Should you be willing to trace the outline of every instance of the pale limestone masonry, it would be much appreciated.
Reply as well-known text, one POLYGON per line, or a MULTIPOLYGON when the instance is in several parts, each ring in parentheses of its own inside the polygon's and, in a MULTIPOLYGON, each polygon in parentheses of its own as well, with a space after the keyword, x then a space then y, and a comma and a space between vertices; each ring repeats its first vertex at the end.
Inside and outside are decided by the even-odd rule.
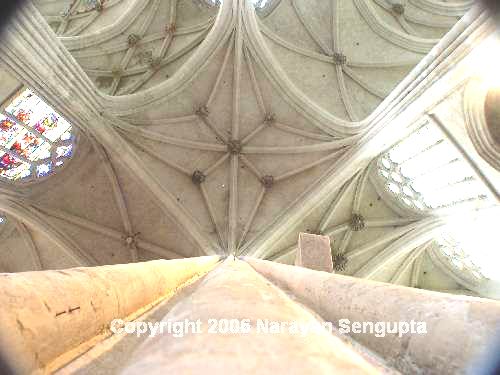
MULTIPOLYGON (((455 253, 440 247, 451 223, 483 212, 484 207, 498 209, 500 200, 500 155, 491 108, 498 103, 492 82, 500 64, 498 20, 478 2, 467 0, 27 0, 2 31, 0 43, 0 108, 3 112, 19 91, 29 88, 72 125, 71 156, 50 176, 10 180, 0 175, 0 348, 21 374, 95 375, 200 374, 465 374, 470 363, 486 350, 500 320, 500 282, 494 263, 499 251, 486 254, 480 267, 465 258, 486 250, 473 243, 486 237, 469 230, 472 250, 454 244, 455 253), (229 319, 236 333, 200 333, 177 337, 167 333, 151 337, 112 331, 110 325, 117 317, 123 326, 184 320, 229 319), (286 331, 280 334, 237 331, 247 318, 253 325, 263 319, 303 323, 333 324, 332 332, 316 332, 306 336, 286 331), (340 320, 362 323, 424 321, 428 332, 382 335, 367 333, 342 334, 340 320), (380 169, 385 157, 424 126, 443 133, 438 142, 425 146, 419 141, 400 149, 402 162, 385 160, 389 167, 380 169), (470 173, 453 180, 433 158, 421 162, 424 150, 449 157, 451 148, 458 153, 446 166, 468 165, 470 173), (418 188, 409 183, 433 171, 443 178, 442 185, 418 188), (404 203, 410 197, 421 199, 447 196, 454 201, 423 207, 404 203), (403 168, 413 161, 419 174, 410 178, 403 168)), ((3 141, 0 152, 21 156, 22 146, 3 141)), ((8 134, 9 122, 0 123, 0 138, 8 134)), ((34 170, 48 159, 28 161, 34 170)), ((18 118, 22 137, 29 124, 18 118)), ((493 230, 491 244, 496 247, 498 234, 493 230)))
POLYGON ((327 321, 338 322, 342 319, 348 319, 352 322, 401 322, 421 321, 426 322, 427 334, 416 334, 400 336, 390 334, 381 338, 369 333, 351 334, 355 340, 382 356, 392 366, 403 373, 450 374, 463 373, 471 361, 486 350, 500 324, 500 302, 468 296, 456 296, 364 280, 321 272, 249 258, 247 262, 270 281, 292 294, 299 300, 327 321))
POLYGON ((216 256, 184 260, 159 261, 126 265, 23 273, 15 275, 3 275, 0 302, 3 347, 9 354, 13 364, 22 373, 46 373, 62 369, 57 374, 87 373, 86 369, 94 374, 122 373, 126 374, 197 373, 216 374, 223 372, 245 374, 272 374, 347 373, 351 374, 400 373, 453 374, 464 373, 470 363, 485 350, 500 321, 500 302, 480 298, 456 296, 352 278, 299 267, 283 265, 251 258, 240 260, 230 257, 221 262, 216 256), (163 313, 157 322, 201 321, 200 330, 188 330, 178 337, 167 331, 144 340, 132 335, 112 334, 109 324, 115 319, 140 322, 155 321, 152 315, 163 313), (352 322, 426 322, 426 334, 407 332, 402 335, 389 334, 379 337, 372 333, 340 335, 340 319, 348 319, 352 322), (291 323, 306 325, 321 324, 332 322, 332 331, 310 331, 305 335, 287 329, 291 323), (266 321, 279 323, 280 330, 266 330, 266 321))
POLYGON ((178 339, 172 335, 163 335, 148 339, 138 349, 126 368, 121 374, 126 375, 141 374, 257 374, 376 374, 380 371, 369 364, 357 353, 338 338, 328 332, 312 333, 306 336, 286 332, 278 334, 258 332, 258 321, 295 322, 306 324, 320 321, 317 317, 292 300, 283 292, 257 273, 245 262, 229 258, 203 279, 194 292, 179 303, 165 316, 164 320, 180 321, 186 319, 193 321, 200 319, 206 328, 202 334, 189 334, 178 339), (250 333, 209 333, 207 323, 209 319, 249 319, 252 326, 250 333))
POLYGON ((143 263, 62 270, 8 274, 0 274, 0 326, 2 330, 0 337, 1 348, 9 354, 14 366, 22 373, 26 373, 43 368, 50 370, 57 368, 83 353, 109 334, 109 324, 114 318, 133 319, 159 302, 174 295, 180 287, 206 273, 218 263, 219 257, 202 257, 182 260, 160 260, 143 263))

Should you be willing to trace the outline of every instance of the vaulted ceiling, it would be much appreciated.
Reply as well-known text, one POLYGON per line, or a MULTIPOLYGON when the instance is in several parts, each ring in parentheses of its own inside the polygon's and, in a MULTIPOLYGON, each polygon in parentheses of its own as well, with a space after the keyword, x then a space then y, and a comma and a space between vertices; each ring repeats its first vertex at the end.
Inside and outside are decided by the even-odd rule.
MULTIPOLYGON (((373 163, 356 174, 341 188, 317 198, 322 202, 264 250, 254 245, 316 185, 337 172, 331 167, 357 143, 383 108, 383 101, 471 6, 471 0, 451 3, 427 0, 409 0, 402 3, 385 0, 271 0, 256 12, 251 3, 242 0, 224 1, 218 7, 202 0, 154 0, 62 1, 35 0, 36 7, 80 68, 87 74, 103 98, 103 116, 107 117, 118 135, 138 157, 138 164, 164 188, 175 209, 169 211, 141 182, 138 170, 84 129, 79 130, 76 154, 64 170, 43 182, 16 185, 19 204, 2 203, 7 220, 0 227, 1 248, 0 269, 10 272, 41 268, 61 268, 84 264, 108 264, 150 259, 198 256, 206 253, 245 254, 286 262, 292 261, 299 230, 331 235, 334 253, 347 254, 346 274, 432 289, 460 290, 463 286, 432 259, 429 240, 402 248, 419 217, 394 211, 372 182, 373 163), (360 229, 352 221, 361 214, 364 225, 360 229), (204 60, 192 57, 203 52, 204 60)), ((10 184, 1 188, 13 194, 10 184)))

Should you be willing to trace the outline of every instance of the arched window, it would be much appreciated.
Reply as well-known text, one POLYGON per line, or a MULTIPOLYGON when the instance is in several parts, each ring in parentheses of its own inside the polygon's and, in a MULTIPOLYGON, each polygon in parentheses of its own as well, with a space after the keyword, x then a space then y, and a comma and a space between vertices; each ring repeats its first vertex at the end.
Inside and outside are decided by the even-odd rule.
POLYGON ((499 280, 498 267, 500 263, 500 255, 497 244, 496 235, 500 213, 500 207, 497 206, 489 208, 471 212, 466 216, 449 223, 443 229, 442 235, 436 241, 441 251, 451 267, 457 271, 460 278, 464 279, 466 283, 473 285, 485 278, 499 280))
POLYGON ((452 207, 464 203, 471 203, 481 207, 481 202, 488 197, 488 191, 482 182, 478 180, 472 168, 456 148, 437 126, 431 123, 426 123, 411 135, 396 145, 380 157, 377 164, 379 175, 387 189, 395 196, 399 204, 403 204, 406 208, 421 211, 452 207))
POLYGON ((406 138, 381 155, 376 163, 375 183, 380 188, 385 186, 385 194, 395 206, 412 213, 431 213, 440 209, 467 208, 466 213, 448 216, 447 224, 443 226, 441 233, 435 240, 435 247, 440 250, 435 256, 440 263, 446 265, 458 281, 470 287, 476 285, 486 278, 500 279, 496 271, 500 262, 500 255, 496 249, 495 229, 500 215, 500 206, 466 158, 435 122, 429 120, 406 138))
POLYGON ((6 106, 0 113, 0 178, 13 181, 37 179, 51 174, 63 166, 66 160, 72 156, 74 145, 74 138, 71 125, 40 98, 29 89, 25 89, 6 106))

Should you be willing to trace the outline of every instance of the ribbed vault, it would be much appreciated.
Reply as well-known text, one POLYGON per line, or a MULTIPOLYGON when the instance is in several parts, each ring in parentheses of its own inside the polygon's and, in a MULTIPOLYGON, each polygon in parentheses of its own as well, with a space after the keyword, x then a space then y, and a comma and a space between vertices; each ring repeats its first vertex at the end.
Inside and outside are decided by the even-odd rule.
POLYGON ((426 0, 410 0, 401 3, 384 0, 315 1, 297 0, 272 1, 256 12, 251 3, 241 0, 225 1, 218 7, 192 0, 50 1, 37 0, 34 4, 47 23, 44 37, 65 46, 64 56, 48 56, 70 65, 86 97, 81 117, 67 109, 71 106, 61 98, 60 108, 80 129, 79 153, 67 168, 47 182, 20 188, 18 200, 7 186, 0 200, 0 210, 6 214, 6 224, 0 224, 0 234, 10 250, 21 244, 26 252, 19 257, 9 250, 0 264, 7 271, 41 268, 60 268, 78 264, 104 264, 152 259, 196 256, 204 253, 239 254, 286 262, 292 260, 299 230, 330 235, 341 273, 430 289, 461 289, 466 288, 443 271, 443 265, 433 257, 433 236, 441 221, 436 218, 396 212, 377 191, 370 176, 370 159, 342 171, 337 169, 369 134, 381 116, 395 108, 396 96, 405 94, 402 81, 412 70, 471 6, 471 1, 449 3, 426 0), (343 184, 314 196, 313 190, 348 175, 343 184), (45 256, 52 243, 61 251, 45 256), (421 278, 431 269, 434 278, 421 278))

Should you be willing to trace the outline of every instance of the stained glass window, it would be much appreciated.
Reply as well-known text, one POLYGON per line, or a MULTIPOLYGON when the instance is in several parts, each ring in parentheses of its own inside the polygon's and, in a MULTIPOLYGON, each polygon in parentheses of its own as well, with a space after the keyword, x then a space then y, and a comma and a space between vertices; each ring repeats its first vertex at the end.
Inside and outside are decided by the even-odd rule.
POLYGON ((56 112, 28 88, 21 93, 0 113, 0 177, 9 180, 15 180, 34 179, 50 175, 59 168, 72 156, 74 141, 71 124, 56 112))

